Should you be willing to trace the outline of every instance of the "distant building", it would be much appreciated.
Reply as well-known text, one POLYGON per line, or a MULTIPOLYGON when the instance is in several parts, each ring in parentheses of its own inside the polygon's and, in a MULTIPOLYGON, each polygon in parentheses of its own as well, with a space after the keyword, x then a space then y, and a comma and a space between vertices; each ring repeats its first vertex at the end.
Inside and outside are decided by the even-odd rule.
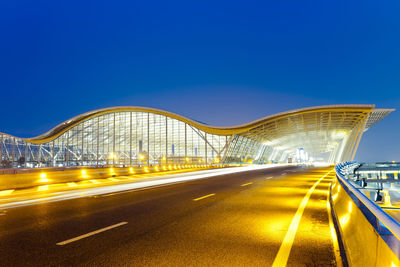
POLYGON ((211 164, 244 162, 261 163, 297 161, 321 161, 333 163, 353 159, 363 132, 394 110, 390 109, 375 109, 374 105, 334 105, 299 109, 285 112, 270 116, 245 124, 229 127, 219 127, 209 126, 175 114, 157 109, 131 106, 106 108, 89 112, 75 117, 57 126, 45 134, 32 138, 20 138, 0 133, 0 156, 2 168, 31 167, 110 165, 125 166, 176 164, 211 164), (299 149, 304 152, 303 158, 298 159, 299 149))

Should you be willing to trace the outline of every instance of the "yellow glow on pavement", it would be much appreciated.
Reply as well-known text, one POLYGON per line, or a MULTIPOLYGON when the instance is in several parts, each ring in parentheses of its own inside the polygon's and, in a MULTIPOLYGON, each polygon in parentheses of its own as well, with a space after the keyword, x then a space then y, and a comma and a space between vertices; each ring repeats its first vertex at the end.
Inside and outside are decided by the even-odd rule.
POLYGON ((290 253, 294 240, 302 215, 312 194, 314 190, 317 186, 329 173, 333 171, 333 169, 323 176, 317 181, 314 184, 308 191, 301 203, 291 223, 282 243, 279 250, 277 255, 273 263, 272 267, 286 266, 290 253))
POLYGON ((269 218, 265 217, 259 222, 260 228, 260 232, 271 241, 274 242, 281 243, 282 239, 282 237, 287 230, 289 226, 292 216, 286 214, 282 214, 278 217, 274 218, 274 221, 269 218))
POLYGON ((131 167, 130 166, 129 171, 132 175, 133 174, 135 173, 134 169, 131 167))

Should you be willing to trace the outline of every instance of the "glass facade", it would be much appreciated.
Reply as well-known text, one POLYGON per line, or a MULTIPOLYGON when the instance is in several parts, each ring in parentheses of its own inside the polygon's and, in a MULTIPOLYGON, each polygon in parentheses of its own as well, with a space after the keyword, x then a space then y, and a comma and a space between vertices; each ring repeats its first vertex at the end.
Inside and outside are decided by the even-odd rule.
MULTIPOLYGON (((16 137, 2 134, 0 138, 1 147, 0 152, 3 168, 22 167, 46 167, 69 166, 111 165, 120 166, 148 166, 170 164, 219 164, 226 155, 227 145, 233 136, 210 134, 200 130, 182 121, 163 115, 146 112, 113 112, 93 117, 74 126, 52 141, 41 144, 33 144, 16 137)), ((239 155, 235 150, 230 158, 246 158, 255 149, 244 152, 248 154, 239 155)), ((235 145, 240 146, 244 138, 234 138, 235 145)), ((248 140, 249 145, 252 140, 248 140)))
POLYGON ((171 164, 193 164, 250 163, 287 162, 289 158, 294 158, 297 150, 304 147, 310 155, 323 155, 331 161, 337 161, 351 144, 356 148, 355 144, 367 123, 371 125, 391 112, 381 110, 373 115, 374 121, 368 119, 370 112, 358 107, 350 112, 342 106, 333 108, 316 108, 294 113, 290 116, 267 117, 262 123, 253 121, 254 125, 243 127, 211 127, 191 121, 183 117, 158 110, 143 108, 135 111, 135 107, 107 109, 81 115, 60 125, 42 137, 24 139, 0 133, 0 168, 20 168, 74 166, 153 166, 171 164))

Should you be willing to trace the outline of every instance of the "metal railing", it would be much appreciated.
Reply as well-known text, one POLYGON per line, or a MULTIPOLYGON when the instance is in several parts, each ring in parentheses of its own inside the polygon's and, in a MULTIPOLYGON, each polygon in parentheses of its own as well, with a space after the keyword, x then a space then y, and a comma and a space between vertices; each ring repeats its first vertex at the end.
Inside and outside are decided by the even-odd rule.
POLYGON ((337 177, 357 198, 376 218, 380 222, 400 241, 400 223, 387 214, 382 208, 377 205, 361 192, 355 186, 350 183, 346 177, 346 175, 352 174, 354 169, 360 165, 355 162, 347 162, 339 164, 335 167, 337 177))

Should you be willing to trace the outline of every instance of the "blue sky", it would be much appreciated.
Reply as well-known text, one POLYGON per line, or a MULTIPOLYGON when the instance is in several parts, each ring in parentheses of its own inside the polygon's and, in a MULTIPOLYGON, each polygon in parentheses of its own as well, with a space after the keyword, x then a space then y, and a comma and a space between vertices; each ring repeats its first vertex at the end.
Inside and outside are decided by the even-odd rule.
POLYGON ((378 108, 394 108, 399 109, 365 133, 356 158, 363 161, 400 160, 400 146, 398 140, 400 129, 400 3, 396 1, 139 1, 14 1, 0 2, 0 113, 0 131, 23 137, 35 136, 76 115, 97 108, 120 105, 146 106, 164 109, 213 125, 235 125, 289 109, 328 104, 376 104, 378 108))

